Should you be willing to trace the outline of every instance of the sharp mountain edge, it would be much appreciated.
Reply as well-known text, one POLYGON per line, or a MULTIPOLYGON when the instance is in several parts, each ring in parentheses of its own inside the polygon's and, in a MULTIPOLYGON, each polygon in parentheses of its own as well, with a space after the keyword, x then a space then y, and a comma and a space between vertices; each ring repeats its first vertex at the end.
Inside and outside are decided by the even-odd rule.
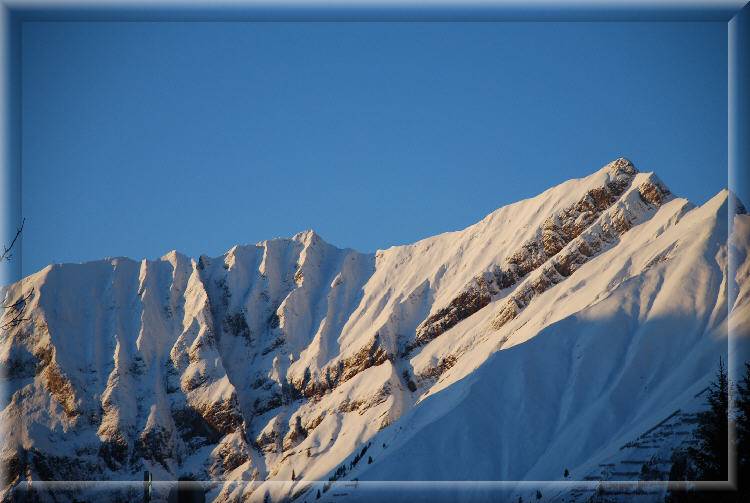
MULTIPOLYGON (((52 265, 0 291, 6 305, 30 295, 24 306, 24 321, 0 333, 0 360, 6 396, 2 411, 3 501, 19 497, 19 483, 38 480, 138 480, 147 469, 160 481, 188 473, 200 480, 216 480, 208 494, 209 501, 317 501, 336 500, 330 486, 312 481, 475 480, 560 480, 607 479, 601 470, 627 446, 678 411, 696 411, 696 398, 711 380, 720 356, 727 357, 728 333, 737 334, 735 350, 747 353, 750 220, 741 204, 725 189, 700 207, 674 195, 653 173, 640 173, 628 160, 619 158, 584 179, 569 180, 537 196, 500 208, 471 227, 370 254, 332 247, 312 231, 231 249, 221 257, 192 259, 174 251, 157 260, 108 259, 91 263, 52 265)), ((61 494, 37 493, 39 502, 85 499, 85 488, 61 494)), ((353 483, 347 500, 367 500, 370 494, 353 483)), ((110 497, 124 502, 141 496, 128 488, 110 497)), ((686 439, 666 435, 660 453, 686 439)), ((563 489, 544 498, 577 497, 563 489)), ((512 494, 525 494, 521 483, 512 494)))

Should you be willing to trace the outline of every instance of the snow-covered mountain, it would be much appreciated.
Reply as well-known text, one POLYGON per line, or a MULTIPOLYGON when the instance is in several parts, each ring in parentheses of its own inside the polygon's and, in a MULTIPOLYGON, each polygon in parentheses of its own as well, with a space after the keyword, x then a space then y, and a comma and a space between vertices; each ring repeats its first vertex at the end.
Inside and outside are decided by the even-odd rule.
MULTIPOLYGON (((51 265, 0 291, 6 305, 29 294, 22 321, 0 335, 0 360, 8 398, 0 416, 3 429, 0 455, 7 471, 2 490, 4 500, 11 500, 26 480, 141 480, 146 469, 158 480, 173 480, 182 474, 213 481, 207 496, 210 501, 327 501, 369 499, 375 486, 397 499, 404 491, 365 481, 526 481, 638 479, 636 472, 605 470, 640 457, 623 458, 644 435, 689 417, 727 348, 730 329, 736 342, 750 332, 750 217, 725 189, 700 207, 672 194, 653 173, 639 173, 629 161, 619 158, 584 179, 569 180, 537 196, 501 208, 468 228, 370 254, 335 248, 312 231, 232 249, 221 257, 192 259, 174 251, 157 260, 108 259, 84 264, 51 265)), ((490 485, 454 483, 449 487, 480 499, 490 485)), ((86 497, 86 488, 55 493, 56 502, 86 497)), ((124 485, 110 497, 140 499, 140 493, 124 485)), ((673 434, 651 450, 660 453, 685 436, 673 434)), ((543 498, 575 497, 565 486, 543 498)), ((505 490, 524 496, 530 486, 520 483, 505 490)), ((408 490, 410 502, 426 493, 408 490)), ((156 500, 167 497, 157 484, 156 500)), ((54 492, 37 491, 42 501, 54 492)))

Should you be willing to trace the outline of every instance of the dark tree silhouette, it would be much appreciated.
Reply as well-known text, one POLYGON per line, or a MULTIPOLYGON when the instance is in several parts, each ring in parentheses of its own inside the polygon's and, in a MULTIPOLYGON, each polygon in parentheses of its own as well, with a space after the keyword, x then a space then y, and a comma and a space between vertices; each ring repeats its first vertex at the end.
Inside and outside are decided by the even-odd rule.
POLYGON ((700 480, 717 481, 724 481, 728 480, 729 412, 729 387, 726 368, 724 362, 720 359, 715 381, 710 385, 707 398, 709 409, 699 414, 695 435, 698 445, 688 449, 688 453, 694 461, 700 480))
MULTIPOLYGON (((710 385, 707 398, 709 408, 698 415, 698 422, 694 435, 697 445, 684 450, 676 450, 672 456, 672 467, 670 471, 670 480, 674 482, 685 482, 684 486, 671 489, 664 500, 669 503, 684 503, 709 502, 716 503, 745 501, 736 491, 698 491, 686 481, 727 481, 729 474, 729 449, 730 445, 729 426, 731 420, 729 394, 730 387, 724 362, 720 359, 715 379, 710 385)), ((746 365, 746 375, 738 387, 738 392, 736 421, 738 426, 738 459, 742 473, 742 459, 747 459, 748 455, 747 449, 748 391, 750 384, 750 366, 746 365), (739 439, 740 435, 744 435, 745 441, 739 439), (745 433, 739 434, 743 428, 745 433)))

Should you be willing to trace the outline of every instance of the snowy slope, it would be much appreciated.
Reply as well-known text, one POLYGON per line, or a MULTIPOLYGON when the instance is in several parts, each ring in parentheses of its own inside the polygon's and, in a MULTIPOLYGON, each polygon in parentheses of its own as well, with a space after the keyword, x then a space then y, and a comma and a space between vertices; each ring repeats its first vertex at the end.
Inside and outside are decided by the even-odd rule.
MULTIPOLYGON (((535 197, 499 209, 471 227, 369 255, 335 248, 311 231, 248 246, 236 246, 220 257, 192 259, 173 251, 158 260, 137 262, 121 258, 83 264, 52 265, 1 291, 6 304, 30 293, 24 322, 1 334, 0 357, 10 398, 0 417, 4 428, 0 453, 7 468, 6 499, 20 482, 31 480, 139 480, 145 468, 164 481, 189 473, 202 480, 250 482, 210 484, 213 501, 258 501, 296 497, 312 501, 321 487, 323 500, 336 495, 313 480, 562 480, 565 467, 576 480, 591 476, 624 445, 679 409, 694 403, 727 348, 727 332, 748 333, 749 218, 725 190, 700 207, 674 196, 654 174, 640 172, 620 158, 585 178, 567 181, 535 197)), ((370 492, 354 489, 347 496, 366 500, 370 492)))

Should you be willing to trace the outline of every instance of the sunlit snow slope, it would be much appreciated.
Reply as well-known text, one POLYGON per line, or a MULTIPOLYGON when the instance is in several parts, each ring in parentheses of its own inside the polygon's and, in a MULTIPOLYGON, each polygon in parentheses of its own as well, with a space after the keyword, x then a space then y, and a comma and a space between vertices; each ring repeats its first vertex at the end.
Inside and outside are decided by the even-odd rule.
MULTIPOLYGON (((618 159, 585 178, 567 181, 535 197, 499 209, 469 228, 371 254, 335 248, 310 231, 249 246, 236 246, 220 257, 192 259, 173 251, 155 262, 118 258, 83 264, 52 265, 1 291, 6 305, 30 293, 22 322, 1 333, 0 360, 9 397, 0 417, 4 427, 1 455, 7 471, 2 496, 10 500, 19 482, 31 480, 140 480, 143 469, 166 481, 188 473, 199 479, 255 481, 251 484, 217 483, 207 495, 214 501, 314 500, 319 489, 325 502, 336 496, 314 480, 560 480, 567 467, 573 479, 584 479, 627 443, 694 399, 710 380, 721 356, 726 358, 728 327, 739 337, 749 332, 750 218, 726 190, 699 207, 673 195, 653 173, 639 173, 626 159, 618 159)), ((354 500, 365 493, 353 488, 346 496, 354 500)), ((57 499, 82 495, 73 491, 57 499)))

